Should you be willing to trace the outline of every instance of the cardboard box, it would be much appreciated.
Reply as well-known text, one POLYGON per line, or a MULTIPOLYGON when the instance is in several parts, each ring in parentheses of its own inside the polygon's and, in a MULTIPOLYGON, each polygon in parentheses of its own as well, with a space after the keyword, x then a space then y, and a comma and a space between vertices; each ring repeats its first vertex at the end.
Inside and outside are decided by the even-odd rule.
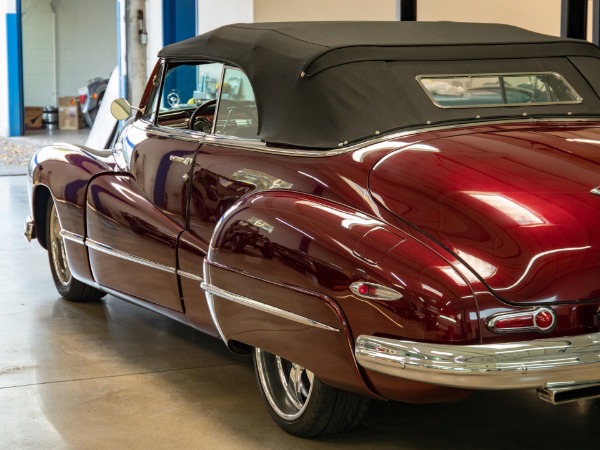
POLYGON ((26 130, 30 130, 41 129, 43 126, 42 120, 42 116, 43 108, 34 106, 26 106, 24 110, 24 114, 25 128, 26 130))
POLYGON ((59 129, 78 129, 83 128, 83 119, 79 103, 77 97, 61 97, 58 99, 59 129))

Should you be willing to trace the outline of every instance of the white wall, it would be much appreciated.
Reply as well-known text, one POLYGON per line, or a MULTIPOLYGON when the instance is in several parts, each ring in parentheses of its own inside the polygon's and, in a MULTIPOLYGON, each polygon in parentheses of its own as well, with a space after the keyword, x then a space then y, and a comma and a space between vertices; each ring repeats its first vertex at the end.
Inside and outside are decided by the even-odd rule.
MULTIPOLYGON (((242 22, 254 22, 253 11, 253 5, 257 1, 247 0, 197 0, 198 19, 197 22, 197 33, 201 34, 227 24, 242 22)), ((287 5, 289 2, 283 2, 287 5)))
POLYGON ((163 29, 162 0, 146 0, 146 27, 148 34, 148 43, 146 47, 146 64, 147 78, 150 75, 158 59, 157 55, 159 51, 163 46, 163 29))
MULTIPOLYGON (((99 76, 108 77, 117 63, 116 30, 116 0, 53 0, 57 17, 57 48, 58 96, 77 96, 79 87, 85 85, 88 79, 99 76)), ((45 77, 47 80, 52 79, 52 64, 38 60, 42 55, 43 47, 38 43, 43 37, 41 31, 36 40, 28 41, 30 43, 37 42, 35 48, 26 47, 28 43, 24 41, 24 67, 26 104, 46 104, 47 95, 52 92, 41 93, 36 84, 45 77)), ((39 2, 38 9, 42 12, 42 4, 47 4, 49 0, 31 0, 22 4, 30 9, 39 2)), ((49 13, 46 18, 47 23, 51 23, 52 18, 49 13)), ((35 32, 29 33, 23 35, 34 36, 35 32)))
POLYGON ((30 106, 56 105, 55 90, 54 55, 53 18, 50 2, 46 0, 29 0, 22 2, 22 26, 24 73, 23 72, 24 95, 24 106, 30 106))

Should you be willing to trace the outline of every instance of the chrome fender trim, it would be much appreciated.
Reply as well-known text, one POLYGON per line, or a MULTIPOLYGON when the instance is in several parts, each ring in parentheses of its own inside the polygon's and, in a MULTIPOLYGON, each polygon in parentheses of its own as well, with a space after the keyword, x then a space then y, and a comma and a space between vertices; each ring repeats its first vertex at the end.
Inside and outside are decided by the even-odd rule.
POLYGON ((204 282, 200 285, 205 291, 211 294, 242 305, 255 309, 302 324, 330 331, 340 332, 340 330, 317 321, 267 304, 227 291, 210 284, 204 282))
POLYGON ((540 388, 556 383, 575 382, 587 383, 600 382, 600 332, 585 335, 486 345, 458 345, 436 344, 397 340, 363 335, 359 336, 356 342, 355 355, 359 364, 364 368, 389 375, 411 380, 459 388, 492 390, 540 388))
POLYGON ((63 238, 63 239, 71 241, 79 244, 84 245, 85 242, 84 237, 78 234, 63 230, 62 231, 61 229, 60 234, 63 238))

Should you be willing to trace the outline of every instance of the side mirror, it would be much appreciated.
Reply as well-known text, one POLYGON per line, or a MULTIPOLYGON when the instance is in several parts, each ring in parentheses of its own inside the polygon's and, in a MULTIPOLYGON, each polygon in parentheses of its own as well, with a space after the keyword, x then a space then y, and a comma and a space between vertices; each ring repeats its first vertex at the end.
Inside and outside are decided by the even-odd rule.
POLYGON ((131 114, 133 108, 126 99, 122 98, 118 98, 112 102, 110 109, 112 114, 115 119, 120 120, 125 120, 129 118, 131 114))

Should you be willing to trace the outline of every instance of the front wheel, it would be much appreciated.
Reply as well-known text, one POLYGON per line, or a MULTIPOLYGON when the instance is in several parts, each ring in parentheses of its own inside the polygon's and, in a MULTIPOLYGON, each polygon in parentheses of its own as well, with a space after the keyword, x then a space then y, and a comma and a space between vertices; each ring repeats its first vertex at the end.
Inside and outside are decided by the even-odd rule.
POLYGON ((254 359, 255 371, 261 395, 269 413, 278 426, 288 433, 298 436, 306 437, 340 432, 351 429, 357 426, 367 412, 369 399, 360 395, 342 391, 324 384, 310 371, 297 364, 257 348, 254 351, 254 359))
POLYGON ((51 197, 48 202, 46 239, 48 250, 48 254, 52 276, 56 287, 59 293, 64 299, 72 301, 85 302, 98 300, 105 295, 105 293, 81 282, 73 277, 67 260, 63 236, 61 233, 61 228, 55 204, 51 197))

